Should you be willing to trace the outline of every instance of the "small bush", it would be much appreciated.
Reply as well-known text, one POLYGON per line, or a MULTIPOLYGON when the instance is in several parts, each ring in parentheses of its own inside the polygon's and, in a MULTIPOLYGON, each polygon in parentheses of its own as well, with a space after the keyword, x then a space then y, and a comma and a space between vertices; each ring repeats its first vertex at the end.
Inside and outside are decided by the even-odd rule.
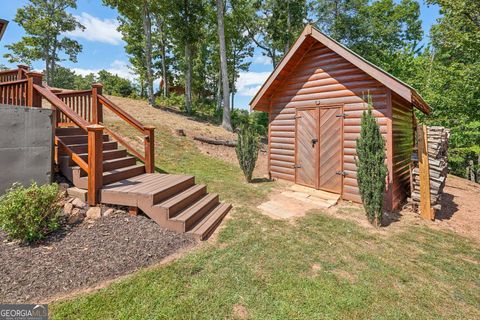
POLYGON ((369 98, 369 106, 368 110, 363 112, 361 123, 361 131, 360 136, 356 143, 356 150, 358 158, 356 162, 357 168, 357 179, 362 200, 365 211, 370 222, 376 226, 380 225, 382 220, 383 212, 384 192, 385 194, 387 168, 385 164, 385 142, 381 134, 380 129, 372 112, 371 98, 369 98))
POLYGON ((33 182, 30 187, 26 188, 18 184, 14 184, 0 199, 0 226, 8 235, 11 239, 18 239, 29 243, 42 238, 47 234, 59 228, 58 218, 61 208, 60 200, 61 196, 57 184, 39 186, 33 182))
POLYGON ((247 182, 252 182, 252 176, 258 156, 259 146, 259 137, 257 132, 251 128, 248 123, 243 123, 240 127, 238 134, 237 144, 236 148, 236 152, 240 167, 244 174, 247 182))

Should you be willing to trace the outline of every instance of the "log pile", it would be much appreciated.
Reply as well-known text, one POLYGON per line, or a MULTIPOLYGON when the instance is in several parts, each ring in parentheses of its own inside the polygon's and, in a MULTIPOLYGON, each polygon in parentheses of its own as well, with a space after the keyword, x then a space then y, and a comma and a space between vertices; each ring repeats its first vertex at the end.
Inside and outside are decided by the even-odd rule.
MULTIPOLYGON (((441 199, 448 171, 448 157, 447 153, 448 149, 448 141, 450 133, 449 129, 438 126, 432 126, 427 129, 428 156, 429 160, 430 185, 431 205, 436 211, 441 210, 441 199)), ((418 156, 415 152, 412 157, 414 165, 412 172, 411 179, 412 194, 408 201, 416 212, 420 204, 420 180, 418 162, 418 156)))

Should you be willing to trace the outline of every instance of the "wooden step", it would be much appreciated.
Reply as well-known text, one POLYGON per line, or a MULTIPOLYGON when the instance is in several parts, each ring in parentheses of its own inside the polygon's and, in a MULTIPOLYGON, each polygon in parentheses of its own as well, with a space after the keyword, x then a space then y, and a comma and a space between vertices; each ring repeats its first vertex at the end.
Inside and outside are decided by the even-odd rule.
POLYGON ((207 189, 205 185, 195 185, 181 192, 166 200, 155 205, 154 207, 158 207, 164 210, 168 218, 172 218, 173 217, 182 210, 197 201, 202 197, 206 195, 206 189, 207 189))
POLYGON ((195 179, 193 176, 181 175, 169 175, 167 179, 163 180, 156 185, 154 184, 146 187, 142 189, 137 190, 142 196, 150 205, 154 205, 171 197, 181 192, 195 184, 195 179))
POLYGON ((145 167, 142 163, 138 165, 134 165, 126 167, 116 169, 109 171, 105 171, 103 174, 103 185, 108 184, 121 180, 126 179, 146 173, 145 172, 145 167))
MULTIPOLYGON (((88 142, 88 136, 86 135, 68 135, 66 136, 57 136, 61 141, 67 145, 80 144, 84 144, 88 142)), ((103 141, 109 141, 109 136, 105 134, 103 136, 103 141)))
MULTIPOLYGON (((130 156, 126 156, 126 157, 111 159, 103 161, 103 170, 104 172, 109 171, 120 168, 132 166, 136 164, 136 158, 130 156)), ((73 166, 72 169, 75 170, 80 170, 80 166, 73 166)), ((81 176, 85 176, 88 174, 82 170, 81 172, 81 176)))
POLYGON ((56 128, 55 131, 55 135, 59 136, 76 135, 85 135, 88 133, 82 129, 78 127, 62 127, 60 128, 56 128))
POLYGON ((206 240, 213 232, 216 228, 221 222, 227 213, 231 210, 232 206, 229 204, 221 203, 212 210, 200 221, 193 228, 186 233, 188 233, 193 235, 201 240, 206 240))
MULTIPOLYGON (((127 156, 127 151, 124 149, 116 149, 112 150, 103 150, 103 159, 105 160, 109 160, 118 158, 122 158, 127 156)), ((80 153, 79 155, 83 160, 88 161, 88 153, 80 153)))
MULTIPOLYGON (((143 164, 138 165, 134 165, 109 171, 103 172, 103 185, 113 183, 125 179, 131 178, 145 173, 145 168, 143 164)), ((76 187, 84 189, 88 189, 88 176, 78 178, 78 181, 73 181, 76 187)))
POLYGON ((208 194, 202 198, 198 201, 185 209, 172 219, 170 220, 179 221, 184 224, 184 231, 188 231, 199 221, 212 209, 219 204, 219 196, 216 194, 208 194))
MULTIPOLYGON (((77 144, 69 145, 69 147, 73 152, 78 153, 87 153, 88 151, 88 144, 86 143, 84 144, 77 144)), ((115 141, 109 141, 107 142, 103 142, 103 150, 113 150, 118 148, 118 143, 115 141)))

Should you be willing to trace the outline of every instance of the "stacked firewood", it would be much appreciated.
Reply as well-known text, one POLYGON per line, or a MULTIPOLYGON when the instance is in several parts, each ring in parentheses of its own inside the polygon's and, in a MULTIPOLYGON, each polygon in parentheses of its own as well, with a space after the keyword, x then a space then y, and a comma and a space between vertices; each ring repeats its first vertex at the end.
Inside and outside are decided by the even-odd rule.
MULTIPOLYGON (((430 183, 431 205, 434 210, 441 210, 441 199, 448 171, 448 157, 447 153, 448 149, 448 141, 450 133, 449 129, 438 126, 432 126, 427 129, 428 156, 429 160, 430 183)), ((420 204, 420 178, 418 164, 418 155, 414 154, 412 157, 414 161, 414 166, 412 172, 411 181, 412 193, 409 202, 416 211, 417 211, 420 204)))

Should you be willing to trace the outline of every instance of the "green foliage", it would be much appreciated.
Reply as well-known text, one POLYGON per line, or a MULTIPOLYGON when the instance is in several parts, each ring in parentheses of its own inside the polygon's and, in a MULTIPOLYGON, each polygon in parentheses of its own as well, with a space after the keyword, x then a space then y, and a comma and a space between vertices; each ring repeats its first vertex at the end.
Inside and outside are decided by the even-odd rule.
POLYGON ((60 195, 57 184, 39 186, 33 182, 30 187, 26 188, 18 184, 14 184, 0 199, 0 226, 8 235, 11 239, 18 239, 29 243, 43 238, 52 231, 56 230, 59 226, 58 219, 58 215, 61 209, 60 199, 60 195))
POLYGON ((372 112, 371 98, 369 98, 369 106, 368 110, 364 111, 361 120, 361 129, 360 136, 357 140, 356 145, 356 152, 359 159, 356 159, 357 171, 357 179, 362 200, 365 211, 370 222, 376 225, 380 225, 382 220, 384 196, 386 185, 387 168, 385 164, 385 142, 380 132, 380 129, 372 112))
POLYGON ((264 112, 254 112, 250 113, 244 109, 235 109, 232 113, 232 125, 234 129, 240 128, 244 124, 248 125, 249 129, 255 131, 258 135, 263 136, 267 135, 268 129, 268 114, 264 112))
POLYGON ((238 136, 237 141, 236 152, 240 167, 242 170, 248 183, 252 181, 252 176, 258 156, 259 148, 259 137, 256 131, 252 129, 248 123, 243 123, 240 127, 238 131, 238 136))
POLYGON ((59 55, 62 51, 70 61, 76 62, 77 54, 82 51, 82 46, 76 41, 63 35, 67 32, 85 28, 79 23, 78 23, 73 15, 67 12, 67 9, 76 8, 76 0, 57 0, 53 1, 37 0, 31 0, 23 7, 18 9, 14 19, 14 21, 24 29, 26 34, 20 41, 4 46, 11 51, 3 56, 11 63, 23 62, 29 64, 33 61, 40 60, 45 61, 46 79, 48 84, 52 84, 54 72, 57 63, 65 59, 65 58, 59 55))
POLYGON ((128 97, 134 95, 135 89, 133 85, 130 81, 119 76, 111 73, 105 70, 100 70, 98 74, 97 82, 104 84, 103 91, 105 94, 114 95, 124 97, 128 97))

